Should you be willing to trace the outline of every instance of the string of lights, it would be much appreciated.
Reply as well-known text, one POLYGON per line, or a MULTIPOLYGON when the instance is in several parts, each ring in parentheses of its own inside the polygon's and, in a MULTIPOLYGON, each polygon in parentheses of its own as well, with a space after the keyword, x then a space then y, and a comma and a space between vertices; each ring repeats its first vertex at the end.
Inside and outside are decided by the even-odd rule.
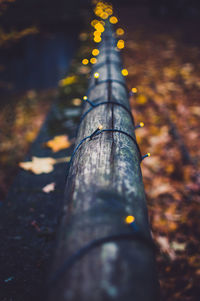
POLYGON ((151 238, 145 236, 140 232, 138 230, 134 225, 135 221, 133 216, 127 216, 125 220, 125 223, 133 229, 132 233, 126 233, 128 232, 117 234, 115 234, 104 237, 90 241, 90 242, 78 250, 68 258, 65 260, 60 269, 58 269, 54 275, 50 279, 48 285, 51 285, 57 282, 64 274, 67 271, 82 258, 86 255, 92 250, 106 243, 128 240, 139 241, 144 244, 148 247, 152 249, 156 248, 151 238))
POLYGON ((92 90, 93 90, 96 85, 99 85, 110 82, 110 83, 114 83, 114 82, 119 84, 123 86, 128 94, 129 94, 129 91, 128 91, 125 83, 119 80, 115 79, 106 79, 104 80, 103 80, 99 81, 101 80, 96 81, 94 85, 90 86, 88 89, 87 94, 92 90))
POLYGON ((114 105, 122 107, 129 115, 132 121, 132 122, 134 126, 134 119, 132 114, 130 110, 124 105, 120 103, 113 101, 104 101, 99 103, 95 103, 91 101, 86 97, 88 96, 84 96, 83 99, 85 101, 89 103, 91 107, 92 108, 90 108, 81 116, 80 123, 82 122, 89 112, 91 112, 93 109, 98 107, 102 105, 114 105))
MULTIPOLYGON (((93 67, 94 84, 88 88, 87 94, 89 94, 91 90, 93 90, 96 86, 107 82, 112 91, 112 84, 114 82, 121 84, 125 88, 128 95, 131 96, 135 94, 134 87, 131 91, 127 91, 127 88, 124 82, 116 79, 112 79, 109 77, 105 80, 99 80, 100 73, 94 71, 105 65, 107 66, 108 72, 110 75, 110 65, 117 64, 122 65, 117 62, 110 60, 110 56, 111 52, 118 53, 115 49, 113 50, 113 42, 116 43, 115 36, 118 35, 119 36, 124 34, 124 30, 120 28, 117 28, 116 35, 111 34, 104 34, 104 39, 101 44, 105 44, 107 50, 106 53, 107 58, 104 62, 100 63, 93 67), (108 45, 112 47, 110 50, 108 47, 108 45)), ((103 105, 117 105, 121 107, 127 111, 131 117, 132 121, 134 125, 134 120, 131 112, 127 108, 127 107, 115 101, 109 101, 111 100, 101 102, 97 104, 90 100, 85 95, 82 99, 89 103, 91 107, 82 115, 80 122, 81 123, 90 111, 91 112, 94 108, 103 105)), ((91 25, 95 28, 94 37, 94 43, 95 41, 95 35, 101 38, 101 34, 105 31, 105 21, 92 20, 91 25)), ((125 44, 124 40, 117 40, 117 47, 119 50, 123 49, 125 44)), ((108 20, 112 24, 116 24, 119 20, 114 16, 108 20)), ((102 55, 102 51, 97 49, 93 49, 92 54, 98 56, 101 51, 102 55)), ((91 135, 82 140, 76 148, 75 153, 82 143, 89 138, 91 139, 91 135)), ((123 76, 128 76, 128 69, 122 69, 121 72, 123 76)), ((142 157, 139 149, 140 156, 141 161, 146 157, 150 156, 150 152, 142 157)), ((138 125, 134 126, 134 130, 144 125, 142 122, 138 125)), ((107 129, 107 131, 115 131, 115 129, 107 129)), ((74 152, 72 158, 75 154, 74 152)), ((105 8, 104 4, 102 4, 104 7, 105 8)), ((95 134, 97 134, 96 132, 95 130, 95 134)), ((137 144, 136 140, 134 140, 137 144)), ((139 150, 138 144, 137 146, 139 150)))
POLYGON ((105 48, 101 49, 100 53, 101 51, 101 54, 105 54, 103 53, 107 54, 111 54, 118 55, 120 51, 118 49, 114 49, 109 47, 103 47, 105 48))
MULTIPOLYGON (((113 242, 127 240, 139 241, 151 248, 155 248, 152 238, 145 235, 141 232, 137 224, 133 215, 128 215, 124 218, 124 222, 130 231, 117 234, 113 234, 108 236, 92 240, 72 254, 62 265, 56 272, 50 280, 49 284, 57 282, 63 275, 68 270, 83 257, 88 254, 91 250, 109 242, 113 242)), ((111 78, 110 66, 117 63, 119 66, 119 62, 117 62, 110 60, 109 56, 112 52, 117 53, 124 48, 124 41, 119 39, 116 45, 118 50, 110 49, 107 46, 113 46, 105 34, 104 44, 106 44, 106 54, 107 58, 106 61, 93 67, 94 77, 94 84, 88 88, 87 94, 97 86, 107 82, 108 86, 108 100, 95 103, 97 101, 102 99, 98 98, 92 101, 86 95, 82 99, 91 106, 81 117, 80 124, 88 114, 90 112, 95 108, 104 105, 118 106, 122 108, 130 115, 133 125, 134 125, 134 120, 131 111, 124 105, 112 99, 112 83, 118 83, 124 87, 128 95, 130 93, 127 89, 126 84, 120 80, 114 79, 111 78), (99 73, 94 71, 105 64, 107 67, 108 79, 104 80, 99 80, 99 73)), ((105 19, 106 21, 109 17, 109 22, 114 25, 118 23, 118 19, 113 14, 113 10, 112 5, 98 1, 94 9, 94 14, 102 20, 92 20, 91 25, 95 28, 94 35, 94 42, 99 43, 102 41, 101 35, 105 30, 104 26, 106 25, 105 19)), ((141 155, 141 151, 135 138, 127 132, 120 129, 103 129, 103 125, 99 125, 97 129, 92 134, 85 137, 78 143, 73 152, 70 163, 72 163, 74 157, 84 142, 89 142, 98 136, 104 133, 118 133, 127 136, 134 144, 138 152, 140 162, 151 154, 149 153, 143 156, 141 155)), ((118 28, 115 33, 119 36, 124 35, 124 31, 122 28, 118 28)), ((92 54, 97 57, 102 50, 97 49, 93 49, 92 54)), ((135 130, 144 126, 144 122, 140 122, 138 125, 134 126, 134 131, 135 130)), ((124 77, 128 75, 127 69, 122 69, 121 72, 124 77)), ((93 64, 97 63, 97 58, 93 58, 89 61, 93 64)), ((88 59, 83 59, 82 62, 85 66, 89 63, 88 59)), ((132 93, 137 93, 136 87, 131 90, 132 93)))
MULTIPOLYGON (((100 68, 104 66, 106 64, 108 63, 106 62, 105 60, 104 62, 97 64, 93 67, 93 72, 95 72, 95 70, 100 68)), ((108 64, 121 66, 122 65, 121 62, 117 61, 111 60, 109 61, 108 64)))
POLYGON ((122 130, 118 129, 103 129, 103 127, 102 125, 98 125, 100 126, 90 135, 83 138, 78 144, 75 148, 72 154, 70 163, 71 163, 76 153, 80 147, 86 140, 90 141, 95 137, 99 135, 104 132, 113 132, 123 134, 130 138, 132 140, 136 147, 138 151, 140 162, 145 158, 146 158, 147 155, 143 156, 142 157, 140 149, 135 138, 126 132, 122 130))

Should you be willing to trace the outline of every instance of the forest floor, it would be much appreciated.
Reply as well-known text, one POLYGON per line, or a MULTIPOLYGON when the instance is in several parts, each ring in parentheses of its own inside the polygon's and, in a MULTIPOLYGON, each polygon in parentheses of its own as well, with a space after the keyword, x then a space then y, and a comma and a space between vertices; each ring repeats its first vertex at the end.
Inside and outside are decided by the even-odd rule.
POLYGON ((127 9, 120 9, 120 23, 125 26, 125 37, 124 64, 127 68, 129 73, 127 80, 129 88, 135 87, 135 93, 131 100, 132 111, 137 123, 144 122, 145 126, 137 131, 137 140, 143 153, 150 152, 152 156, 148 159, 144 160, 142 164, 142 170, 147 198, 153 236, 160 249, 157 255, 158 270, 162 296, 162 300, 199 300, 200 261, 199 259, 200 243, 199 239, 200 235, 199 219, 200 213, 200 160, 200 106, 199 102, 200 96, 200 45, 197 32, 195 30, 195 22, 179 20, 153 20, 143 10, 134 12, 127 9))
POLYGON ((29 91, 2 96, 0 106, 1 110, 0 117, 0 139, 1 143, 0 150, 0 162, 1 166, 0 177, 0 202, 2 203, 6 196, 12 182, 18 171, 18 163, 22 160, 29 150, 31 144, 36 138, 49 110, 51 105, 54 101, 56 96, 56 91, 51 89, 49 91, 39 92, 33 89, 29 91))
MULTIPOLYGON (((152 233, 158 247, 157 256, 158 273, 161 287, 162 300, 178 300, 189 301, 198 300, 199 292, 200 263, 199 258, 200 244, 199 240, 200 232, 199 225, 200 181, 199 165, 200 149, 199 144, 200 108, 199 104, 200 92, 200 46, 198 42, 198 33, 194 30, 195 25, 188 22, 177 23, 166 20, 162 21, 152 19, 143 9, 134 11, 133 7, 121 9, 119 13, 120 24, 125 30, 125 48, 123 52, 124 64, 128 70, 127 84, 130 89, 134 87, 134 95, 130 98, 132 110, 136 123, 143 121, 145 126, 137 131, 137 140, 143 154, 150 152, 152 156, 144 160, 142 164, 142 170, 147 197, 152 233)), ((34 282, 41 283, 52 248, 52 237, 56 227, 44 221, 45 217, 44 196, 52 211, 56 182, 65 170, 65 164, 60 168, 55 175, 44 179, 41 175, 33 198, 29 200, 23 208, 23 198, 19 202, 19 206, 14 204, 14 200, 5 202, 5 198, 12 182, 18 170, 18 164, 23 161, 31 143, 35 139, 51 105, 57 96, 54 90, 39 93, 32 90, 21 95, 12 96, 12 102, 7 98, 2 102, 0 117, 1 138, 0 161, 2 168, 0 172, 2 224, 8 225, 8 229, 3 230, 3 253, 7 268, 1 279, 5 286, 2 300, 19 300, 25 285, 27 292, 23 292, 26 299, 32 293, 34 282), (19 258, 23 263, 25 267, 22 274, 16 271, 16 267, 8 259, 10 247, 19 249, 13 257, 19 258), (9 223, 4 215, 9 212, 13 222, 9 223), (47 253, 43 256, 40 244, 47 253), (19 231, 13 234, 14 226, 19 231), (30 233, 35 240, 30 242, 30 233), (18 213, 24 208, 24 213, 18 213), (20 255, 20 246, 23 251, 20 255), (17 293, 19 297, 13 298, 17 293)), ((63 87, 59 96, 60 100, 54 114, 53 128, 60 123, 56 133, 52 131, 50 136, 46 135, 42 141, 37 142, 45 156, 61 157, 65 156, 65 149, 72 145, 62 136, 65 132, 66 117, 72 112, 77 117, 76 109, 81 103, 80 99, 86 88, 87 75, 90 69, 86 66, 81 66, 81 58, 88 56, 91 49, 86 40, 72 66, 70 73, 62 83, 63 87), (62 108, 66 106, 67 100, 70 105, 68 113, 62 108), (58 136, 56 141, 45 144, 58 136), (58 143, 58 149, 54 148, 58 143)), ((32 174, 28 182, 33 182, 39 169, 32 164, 32 174)), ((59 191, 59 199, 63 193, 64 180, 59 191)), ((82 33, 81 40, 87 39, 87 33, 82 33)), ((69 118, 67 128, 73 125, 69 118)), ((23 177, 29 172, 23 170, 23 177)), ((55 224, 55 215, 53 220, 55 224)))

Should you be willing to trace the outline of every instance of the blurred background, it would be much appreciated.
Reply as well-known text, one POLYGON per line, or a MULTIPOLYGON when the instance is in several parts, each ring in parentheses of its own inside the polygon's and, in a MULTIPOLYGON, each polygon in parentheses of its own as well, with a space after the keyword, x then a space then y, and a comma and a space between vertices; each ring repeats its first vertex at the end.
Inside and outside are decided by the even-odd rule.
MULTIPOLYGON (((48 264, 55 242, 55 231, 59 208, 64 191, 66 166, 60 163, 54 173, 46 175, 34 175, 25 171, 19 172, 19 163, 33 155, 58 158, 65 156, 71 143, 62 151, 58 148, 58 153, 48 150, 44 146, 47 141, 61 135, 67 134, 71 139, 78 124, 77 118, 80 114, 81 97, 85 94, 91 63, 84 67, 81 61, 85 58, 90 59, 93 44, 91 36, 92 4, 90 0, 0 0, 0 167, 0 208, 1 224, 0 228, 2 245, 1 255, 3 260, 1 264, 2 269, 1 282, 3 283, 1 300, 29 300, 34 291, 40 291, 42 282, 48 269, 48 264), (52 184, 49 195, 43 189, 46 184, 52 184), (46 118, 51 119, 48 128, 46 118)), ((137 131, 137 139, 143 153, 151 152, 152 157, 142 163, 142 169, 153 236, 158 246, 157 259, 159 277, 162 293, 162 300, 199 300, 200 255, 199 230, 200 175, 199 170, 200 147, 199 143, 200 109, 199 103, 200 93, 200 0, 113 0, 114 12, 120 22, 115 26, 124 28, 125 48, 122 52, 124 65, 128 68, 127 86, 134 91, 130 99, 131 107, 136 122, 144 122, 145 127, 137 131)))

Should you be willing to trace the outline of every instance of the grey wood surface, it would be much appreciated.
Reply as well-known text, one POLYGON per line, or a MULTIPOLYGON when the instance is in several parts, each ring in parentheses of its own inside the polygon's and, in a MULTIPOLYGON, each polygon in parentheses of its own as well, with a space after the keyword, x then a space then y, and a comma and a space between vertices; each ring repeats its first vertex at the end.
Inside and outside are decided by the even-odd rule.
MULTIPOLYGON (((158 288, 154 256, 154 250, 151 244, 146 242, 151 240, 144 189, 140 165, 140 157, 136 146, 130 138, 124 134, 112 132, 104 132, 90 140, 85 141, 78 150, 73 159, 68 176, 57 248, 53 270, 54 279, 50 283, 48 300, 69 301, 80 300, 85 301, 101 301, 106 300, 135 301, 158 300, 158 288), (112 240, 88 251, 83 257, 76 261, 68 268, 64 267, 67 259, 80 249, 92 241, 100 238, 118 234, 131 236, 131 239, 112 240), (133 215, 135 219, 135 225, 141 235, 142 239, 135 238, 133 227, 125 223, 126 215, 133 215)), ((106 24, 106 28, 100 50, 97 65, 92 72, 89 84, 88 97, 91 101, 98 99, 97 103, 104 101, 116 101, 129 108, 129 102, 125 84, 125 80, 121 73, 121 60, 120 53, 115 50, 116 41, 109 24, 106 24), (115 82, 106 82, 95 85, 93 73, 98 71, 100 75, 99 82, 110 79, 119 80, 122 84, 115 82), (108 63, 109 60, 119 62, 119 64, 108 63)), ((90 111, 81 123, 76 142, 77 146, 84 137, 92 134, 100 124, 106 129, 119 129, 135 137, 133 124, 130 115, 122 108, 116 105, 109 104, 99 106, 90 111)), ((84 113, 91 107, 87 103, 84 108, 84 113)))

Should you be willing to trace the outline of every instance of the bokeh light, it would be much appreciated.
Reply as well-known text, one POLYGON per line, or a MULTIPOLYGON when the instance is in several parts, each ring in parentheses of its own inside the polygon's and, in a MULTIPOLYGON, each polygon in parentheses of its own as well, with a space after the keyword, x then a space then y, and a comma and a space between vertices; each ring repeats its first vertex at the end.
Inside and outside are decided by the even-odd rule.
POLYGON ((135 221, 135 217, 131 215, 127 216, 125 219, 125 223, 130 224, 134 222, 135 221))
POLYGON ((99 78, 99 73, 97 72, 94 73, 94 78, 97 79, 99 78))
POLYGON ((134 93, 137 93, 138 91, 139 90, 135 87, 134 87, 130 90, 134 93))
POLYGON ((96 35, 94 38, 94 42, 99 43, 100 43, 102 39, 100 38, 102 37, 98 37, 96 35))
POLYGON ((92 57, 90 60, 91 65, 92 64, 96 64, 97 60, 96 58, 92 57))
POLYGON ((115 24, 118 23, 118 19, 114 16, 112 16, 112 18, 111 16, 109 20, 111 24, 115 24))
POLYGON ((117 43, 117 48, 119 49, 123 49, 125 46, 124 40, 119 40, 117 43))
POLYGON ((87 65, 89 62, 89 60, 87 59, 83 59, 82 62, 83 65, 87 65))
POLYGON ((93 49, 92 51, 92 55, 95 56, 99 55, 99 50, 97 49, 93 49))
POLYGON ((124 35, 125 32, 124 31, 122 28, 118 28, 116 31, 116 33, 119 37, 120 36, 124 35))
POLYGON ((128 74, 128 70, 126 69, 122 69, 121 72, 123 76, 127 76, 128 74))

